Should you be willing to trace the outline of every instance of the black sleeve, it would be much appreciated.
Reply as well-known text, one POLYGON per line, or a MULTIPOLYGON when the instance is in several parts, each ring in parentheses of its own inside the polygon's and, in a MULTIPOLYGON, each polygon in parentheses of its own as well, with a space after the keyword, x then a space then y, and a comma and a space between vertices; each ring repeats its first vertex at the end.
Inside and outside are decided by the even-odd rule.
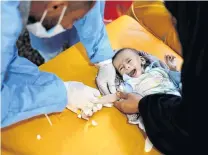
MULTIPOLYGON (((147 135, 157 149, 163 153, 169 155, 191 154, 187 152, 192 150, 194 148, 190 148, 190 130, 193 125, 194 121, 192 123, 193 114, 191 108, 195 105, 194 111, 197 112, 197 107, 205 107, 207 103, 208 73, 207 74, 208 62, 207 64, 208 56, 208 22, 207 18, 208 12, 208 2, 196 1, 168 1, 164 3, 172 14, 176 18, 177 22, 176 28, 183 48, 183 57, 184 61, 181 74, 182 88, 182 98, 173 95, 161 94, 150 95, 143 98, 139 104, 139 110, 142 116, 147 135)), ((208 109, 204 108, 198 114, 201 115, 206 114, 208 109)))
POLYGON ((170 154, 180 154, 176 151, 178 150, 182 150, 181 146, 184 147, 184 144, 188 143, 187 123, 184 123, 183 116, 183 114, 177 111, 180 111, 181 97, 173 95, 163 94, 155 94, 153 95, 149 95, 145 97, 140 101, 139 106, 139 111, 142 117, 146 132, 150 140, 157 149, 162 152, 169 155, 170 154))

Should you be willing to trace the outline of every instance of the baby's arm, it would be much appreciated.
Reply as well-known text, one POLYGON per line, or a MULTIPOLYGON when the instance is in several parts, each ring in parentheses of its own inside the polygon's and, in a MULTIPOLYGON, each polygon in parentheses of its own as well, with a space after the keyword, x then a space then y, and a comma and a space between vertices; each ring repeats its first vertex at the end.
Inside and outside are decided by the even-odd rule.
POLYGON ((165 57, 165 63, 167 64, 165 64, 157 58, 154 56, 145 52, 141 51, 140 54, 140 55, 147 58, 150 62, 151 63, 158 61, 160 65, 160 66, 157 67, 161 67, 165 69, 166 69, 167 65, 171 71, 177 71, 177 64, 176 57, 174 55, 170 54, 166 54, 165 57))
POLYGON ((103 96, 99 99, 99 103, 104 103, 102 104, 108 103, 112 103, 118 100, 118 97, 116 93, 112 94, 110 94, 103 96))
POLYGON ((114 94, 110 94, 100 97, 96 102, 97 104, 101 104, 105 107, 112 107, 114 102, 118 101, 120 99, 116 93, 114 94))

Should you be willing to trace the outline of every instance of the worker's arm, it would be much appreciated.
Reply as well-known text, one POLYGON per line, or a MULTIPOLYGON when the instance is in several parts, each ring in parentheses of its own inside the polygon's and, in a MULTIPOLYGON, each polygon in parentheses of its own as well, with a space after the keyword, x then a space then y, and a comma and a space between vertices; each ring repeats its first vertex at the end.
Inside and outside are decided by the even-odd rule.
POLYGON ((2 20, 5 23, 2 25, 1 40, 2 40, 1 49, 2 62, 1 69, 1 127, 5 127, 25 119, 42 114, 62 111, 66 107, 67 101, 67 94, 66 89, 63 82, 56 76, 52 74, 44 72, 39 71, 37 66, 26 59, 18 56, 18 52, 16 46, 16 42, 21 31, 22 23, 18 8, 19 2, 15 1, 1 2, 2 14, 2 20))
POLYGON ((80 20, 75 23, 75 26, 76 28, 81 41, 85 47, 87 51, 89 57, 92 63, 95 63, 103 61, 109 59, 111 59, 113 55, 114 54, 109 41, 105 26, 103 20, 103 15, 105 2, 103 1, 97 1, 94 7, 80 20))
POLYGON ((139 111, 143 119, 143 121, 147 135, 155 147, 163 153, 166 154, 178 154, 183 151, 187 145, 189 140, 189 135, 187 129, 188 125, 187 124, 188 122, 186 113, 181 110, 181 97, 173 95, 165 94, 152 94, 154 95, 150 95, 143 97, 139 103, 139 111))
MULTIPOLYGON (((195 148, 191 148, 193 143, 192 138, 193 126, 201 130, 200 126, 195 124, 195 122, 202 121, 203 118, 206 118, 207 110, 207 98, 208 76, 207 72, 208 46, 207 36, 208 34, 208 23, 207 19, 208 9, 208 3, 200 1, 190 2, 167 1, 166 5, 171 13, 177 20, 177 28, 183 48, 183 55, 184 61, 182 69, 182 98, 166 94, 158 95, 150 95, 143 98, 139 103, 139 110, 142 116, 144 124, 147 134, 153 145, 165 154, 195 154, 195 148)), ((207 143, 199 143, 201 148, 205 148, 207 143)), ((197 147, 197 154, 201 154, 202 150, 197 147)), ((195 142, 200 142, 201 139, 196 139, 195 142)))

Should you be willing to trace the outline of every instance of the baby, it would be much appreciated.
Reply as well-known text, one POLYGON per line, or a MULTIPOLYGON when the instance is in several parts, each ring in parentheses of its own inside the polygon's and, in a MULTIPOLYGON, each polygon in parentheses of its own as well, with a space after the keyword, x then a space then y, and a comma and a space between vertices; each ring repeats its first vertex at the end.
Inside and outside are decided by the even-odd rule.
POLYGON ((116 84, 117 89, 121 89, 124 91, 137 93, 144 96, 155 93, 165 93, 172 94, 180 96, 179 89, 180 91, 180 73, 176 71, 175 57, 170 55, 166 55, 165 58, 167 65, 163 63, 156 58, 144 52, 140 52, 134 49, 129 48, 125 48, 118 51, 113 58, 113 64, 116 69, 117 73, 116 84))
MULTIPOLYGON (((155 57, 143 52, 138 51, 134 49, 128 48, 123 48, 116 52, 113 58, 113 64, 117 72, 116 85, 116 90, 131 93, 136 93, 142 96, 159 93, 171 94, 175 95, 180 96, 181 83, 180 80, 180 72, 176 72, 176 64, 175 57, 171 55, 166 55, 165 58, 166 64, 163 63, 155 57)), ((126 115, 130 124, 138 124, 141 129, 145 132, 143 124, 142 119, 139 114, 126 115)), ((152 148, 152 145, 148 139, 146 141, 152 148)))

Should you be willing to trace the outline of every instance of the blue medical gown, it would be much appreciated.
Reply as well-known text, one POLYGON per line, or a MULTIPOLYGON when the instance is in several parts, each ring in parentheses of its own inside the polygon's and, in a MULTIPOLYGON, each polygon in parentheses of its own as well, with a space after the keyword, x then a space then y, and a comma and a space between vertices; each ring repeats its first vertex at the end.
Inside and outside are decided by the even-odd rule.
POLYGON ((30 39, 31 45, 34 49, 38 50, 38 51, 44 59, 46 63, 48 61, 59 54, 59 53, 63 51, 63 45, 66 44, 69 46, 71 46, 79 42, 79 37, 77 33, 76 29, 73 25, 73 28, 71 29, 66 30, 66 31, 51 38, 39 38, 34 35, 33 34, 29 32, 30 39))
MULTIPOLYGON (((2 19, 1 46, 1 94, 1 127, 5 127, 15 123, 41 114, 45 114, 55 112, 61 112, 66 107, 67 101, 67 93, 63 81, 53 74, 40 71, 37 66, 26 59, 18 56, 18 52, 16 46, 16 42, 22 29, 22 20, 18 9, 19 1, 1 1, 2 19)), ((82 19, 76 22, 75 26, 78 32, 79 37, 87 50, 88 55, 92 62, 97 62, 112 58, 113 52, 109 43, 104 25, 101 17, 103 14, 98 12, 102 11, 101 3, 97 2, 94 8, 82 19)))

